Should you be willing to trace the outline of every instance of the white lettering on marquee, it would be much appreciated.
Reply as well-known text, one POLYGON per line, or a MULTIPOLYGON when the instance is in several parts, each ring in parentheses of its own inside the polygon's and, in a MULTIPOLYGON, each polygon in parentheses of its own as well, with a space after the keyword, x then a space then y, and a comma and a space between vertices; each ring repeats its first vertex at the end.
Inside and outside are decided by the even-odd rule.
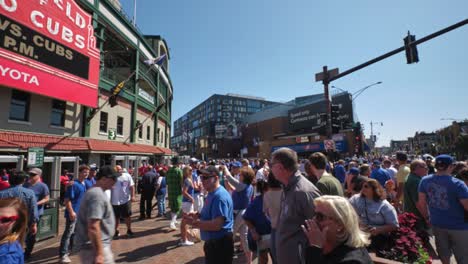
POLYGON ((0 75, 3 77, 9 77, 14 80, 20 80, 28 84, 34 84, 39 87, 39 82, 37 76, 29 74, 30 73, 23 72, 16 69, 12 69, 8 67, 4 67, 3 65, 0 65, 0 75))
POLYGON ((17 4, 16 0, 0 0, 0 5, 5 11, 10 12, 15 12, 17 8, 17 4))

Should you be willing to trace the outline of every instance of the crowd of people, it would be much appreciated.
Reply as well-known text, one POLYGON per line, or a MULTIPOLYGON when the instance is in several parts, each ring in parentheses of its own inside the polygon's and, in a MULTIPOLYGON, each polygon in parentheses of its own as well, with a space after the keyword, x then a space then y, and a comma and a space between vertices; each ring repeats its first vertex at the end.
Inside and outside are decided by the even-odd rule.
MULTIPOLYGON (((139 177, 134 179, 132 169, 127 170, 119 165, 113 166, 80 165, 77 176, 72 178, 66 171, 61 178, 60 202, 64 209, 65 225, 58 253, 61 263, 71 263, 70 254, 76 251, 82 263, 114 263, 111 241, 122 236, 119 229, 121 220, 126 224, 126 238, 132 238, 132 204, 140 193, 139 221, 159 217, 169 217, 169 230, 180 230, 179 246, 193 246, 198 235, 204 242, 205 263, 232 263, 234 254, 242 254, 247 264, 257 258, 259 263, 305 263, 373 263, 368 252, 378 252, 388 241, 390 234, 399 228, 398 214, 408 212, 417 216, 416 229, 433 232, 435 238, 437 253, 443 263, 448 264, 453 254, 458 263, 468 263, 468 252, 463 249, 468 236, 468 167, 466 162, 457 162, 449 155, 411 157, 400 151, 396 155, 369 159, 351 158, 330 162, 322 152, 313 153, 307 159, 299 160, 296 152, 285 147, 273 152, 270 160, 215 160, 208 162, 192 158, 185 164, 176 156, 171 161, 171 166, 145 164, 135 172, 139 177), (240 246, 235 248, 237 240, 240 246)), ((30 258, 35 243, 39 223, 49 199, 49 187, 41 181, 42 172, 41 168, 31 168, 28 172, 16 171, 9 173, 5 170, 0 171, 0 263, 21 263, 30 258)))

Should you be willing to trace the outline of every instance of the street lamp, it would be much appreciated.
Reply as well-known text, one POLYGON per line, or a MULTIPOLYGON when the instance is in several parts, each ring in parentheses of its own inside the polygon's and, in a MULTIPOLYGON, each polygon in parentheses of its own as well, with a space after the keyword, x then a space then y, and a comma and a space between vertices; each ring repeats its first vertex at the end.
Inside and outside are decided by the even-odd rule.
POLYGON ((336 86, 332 85, 331 88, 337 89, 342 92, 348 92, 336 86))
MULTIPOLYGON (((366 90, 371 87, 383 83, 380 81, 375 83, 374 83, 364 87, 358 90, 352 94, 353 98, 353 102, 360 94, 366 90)), ((330 87, 338 90, 342 92, 347 92, 347 91, 339 87, 333 85, 330 87)))
POLYGON ((363 88, 362 88, 354 93, 352 94, 353 98, 352 100, 354 101, 354 100, 366 90, 371 87, 382 83, 381 81, 374 83, 367 86, 363 88))

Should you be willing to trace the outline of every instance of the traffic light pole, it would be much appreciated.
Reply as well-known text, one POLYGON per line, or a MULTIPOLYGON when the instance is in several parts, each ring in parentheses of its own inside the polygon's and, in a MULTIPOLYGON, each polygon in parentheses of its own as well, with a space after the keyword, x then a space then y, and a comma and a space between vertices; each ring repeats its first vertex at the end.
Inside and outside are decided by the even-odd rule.
POLYGON ((333 81, 343 77, 368 66, 375 63, 401 52, 407 49, 416 48, 417 45, 439 36, 462 26, 468 24, 468 18, 455 24, 431 34, 422 38, 418 40, 407 43, 403 46, 380 56, 366 62, 343 72, 338 75, 338 69, 328 70, 327 66, 323 66, 323 72, 316 74, 316 81, 322 81, 324 88, 324 93, 327 113, 326 132, 327 137, 331 138, 332 133, 331 112, 331 103, 329 95, 329 84, 333 81))
MULTIPOLYGON (((331 82, 363 68, 387 58, 403 51, 405 51, 406 45, 396 49, 378 57, 368 61, 364 63, 341 73, 328 79, 327 86, 331 82)), ((409 44, 409 48, 415 47, 417 45, 432 39, 453 30, 468 24, 468 19, 459 22, 455 24, 443 29, 424 37, 409 44)), ((325 85, 325 79, 324 82, 325 85)))
POLYGON ((326 114, 327 112, 326 119, 326 132, 327 138, 331 138, 332 132, 331 112, 331 102, 329 94, 329 90, 328 71, 327 66, 323 66, 324 80, 323 78, 324 89, 324 93, 326 105, 326 114))

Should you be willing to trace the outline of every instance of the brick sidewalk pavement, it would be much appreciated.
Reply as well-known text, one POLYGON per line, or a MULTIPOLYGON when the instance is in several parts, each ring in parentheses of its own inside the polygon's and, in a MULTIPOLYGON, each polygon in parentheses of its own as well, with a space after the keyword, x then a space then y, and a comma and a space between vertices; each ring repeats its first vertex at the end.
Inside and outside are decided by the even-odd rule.
MULTIPOLYGON (((179 230, 170 232, 169 227, 169 220, 165 218, 159 218, 147 219, 143 221, 138 221, 139 213, 139 201, 132 204, 133 213, 132 222, 132 230, 134 233, 134 237, 130 238, 126 236, 126 228, 125 224, 121 224, 119 229, 121 235, 119 239, 112 241, 112 247, 116 263, 157 263, 178 264, 182 263, 199 264, 204 263, 203 242, 197 243, 194 246, 186 247, 177 246, 181 235, 179 230)), ((63 232, 64 225, 63 210, 60 211, 59 233, 58 237, 53 238, 43 241, 37 243, 31 259, 28 263, 59 263, 58 250, 60 243, 60 239, 63 232)), ((70 256, 72 263, 79 263, 79 259, 77 255, 70 256)), ((243 256, 234 259, 234 263, 242 263, 243 256)))

